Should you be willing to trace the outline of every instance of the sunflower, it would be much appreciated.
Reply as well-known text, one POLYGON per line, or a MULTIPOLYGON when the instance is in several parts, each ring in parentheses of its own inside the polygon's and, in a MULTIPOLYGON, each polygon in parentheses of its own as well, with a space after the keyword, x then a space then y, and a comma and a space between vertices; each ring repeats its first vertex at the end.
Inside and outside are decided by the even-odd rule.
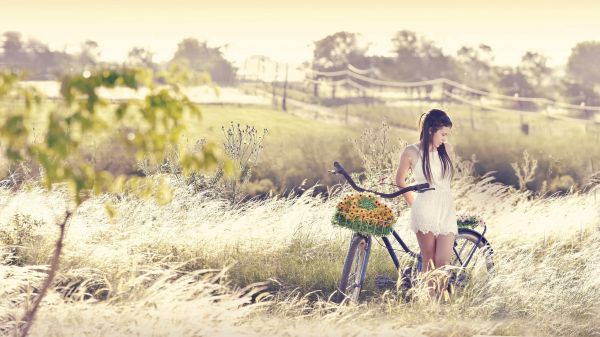
POLYGON ((351 229, 355 231, 376 235, 386 235, 390 233, 392 229, 392 225, 397 221, 391 208, 376 196, 372 194, 360 193, 355 193, 346 196, 338 203, 335 214, 332 220, 333 224, 351 229))

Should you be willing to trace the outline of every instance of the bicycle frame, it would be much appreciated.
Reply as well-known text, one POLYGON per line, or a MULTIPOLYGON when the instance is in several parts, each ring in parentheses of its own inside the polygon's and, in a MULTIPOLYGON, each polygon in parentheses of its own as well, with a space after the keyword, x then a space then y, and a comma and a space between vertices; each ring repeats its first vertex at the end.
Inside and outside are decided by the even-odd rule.
POLYGON ((460 259, 460 255, 462 252, 463 247, 460 252, 457 252, 456 247, 456 242, 453 247, 453 251, 457 260, 458 260, 461 265, 461 268, 465 268, 469 263, 475 252, 479 243, 483 241, 487 244, 487 240, 484 235, 485 234, 487 230, 487 226, 484 226, 484 229, 482 233, 480 233, 472 229, 461 229, 464 231, 471 232, 477 236, 479 237, 477 241, 473 246, 467 257, 464 262, 460 259))
POLYGON ((372 237, 370 236, 364 236, 367 244, 367 248, 365 250, 365 259, 364 259, 360 277, 361 288, 363 283, 366 276, 366 272, 369 260, 371 250, 372 246, 372 237))
MULTIPOLYGON (((487 231, 487 227, 485 225, 482 234, 476 231, 471 229, 462 229, 467 231, 472 232, 477 235, 479 239, 471 249, 464 262, 460 258, 462 251, 463 247, 459 253, 456 248, 456 243, 453 247, 453 251, 456 258, 464 269, 468 265, 476 250, 478 245, 482 241, 487 241, 484 236, 485 232, 487 231)), ((391 258, 397 270, 400 268, 400 262, 398 257, 388 237, 384 236, 382 239, 391 258)), ((412 251, 408 246, 401 238, 399 234, 394 230, 392 230, 392 235, 407 254, 414 258, 418 258, 420 255, 412 251)))
MULTIPOLYGON (((365 278, 371 250, 372 246, 372 235, 355 231, 342 273, 342 278, 339 289, 341 294, 346 297, 351 296, 355 300, 357 300, 365 278), (352 274, 355 276, 350 276, 349 272, 353 262, 349 258, 355 253, 357 248, 355 245, 356 235, 365 241, 367 246, 364 249, 365 256, 362 262, 360 274, 352 274), (350 278, 359 291, 352 295, 346 294, 347 288, 347 284, 350 278), (358 280, 354 277, 358 275, 358 280)), ((341 174, 355 191, 372 193, 386 199, 391 199, 411 191, 419 193, 435 189, 426 183, 402 188, 395 192, 391 193, 384 193, 363 188, 357 185, 350 176, 338 162, 334 162, 335 169, 329 172, 336 174, 341 174)), ((486 238, 484 236, 487 230, 485 225, 482 233, 468 228, 460 228, 458 232, 469 237, 475 236, 477 240, 464 259, 460 259, 466 244, 460 248, 460 253, 457 249, 457 243, 456 239, 454 240, 453 251, 461 271, 466 271, 481 242, 489 248, 490 253, 494 253, 486 238)), ((422 269, 422 262, 419 254, 412 251, 396 231, 392 229, 391 234, 406 253, 413 258, 417 259, 416 265, 414 270, 419 271, 422 269)), ((400 269, 400 261, 393 246, 388 235, 381 237, 396 269, 400 269)), ((458 276, 455 275, 454 281, 458 280, 458 276)), ((491 268, 488 263, 487 268, 491 268)), ((412 282, 409 278, 408 282, 412 282)), ((469 240, 473 242, 476 240, 469 240)))
MULTIPOLYGON (((395 266, 397 270, 398 269, 400 268, 400 263, 397 255, 396 254, 394 249, 388 237, 382 237, 382 239, 395 266)), ((399 235, 394 229, 392 232, 393 237, 397 240, 396 241, 399 243, 406 253, 413 257, 418 257, 418 254, 410 250, 410 249, 404 242, 399 235)))
MULTIPOLYGON (((372 236, 359 233, 355 233, 364 238, 367 243, 367 246, 365 250, 365 256, 360 277, 361 285, 365 277, 368 263, 372 246, 372 236)), ((395 252, 395 250, 387 236, 383 236, 382 239, 391 258, 397 270, 400 268, 400 264, 399 259, 395 252)), ((401 238, 399 234, 394 230, 392 230, 392 235, 404 250, 408 254, 414 258, 418 258, 420 255, 412 251, 401 238)), ((418 267, 420 264, 418 262, 418 267)))

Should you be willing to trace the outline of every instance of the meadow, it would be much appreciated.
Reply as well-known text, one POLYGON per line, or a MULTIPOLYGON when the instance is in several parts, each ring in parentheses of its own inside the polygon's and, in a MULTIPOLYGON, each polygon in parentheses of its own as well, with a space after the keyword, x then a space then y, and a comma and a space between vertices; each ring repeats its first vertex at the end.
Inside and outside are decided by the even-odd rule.
MULTIPOLYGON (((201 121, 190 119, 183 146, 190 148, 201 142, 208 141, 221 146, 224 139, 224 130, 235 124, 252 126, 261 133, 264 128, 269 131, 250 182, 246 187, 249 196, 265 195, 272 191, 287 194, 303 183, 311 185, 317 182, 329 187, 337 181, 326 173, 335 159, 354 169, 363 169, 361 161, 351 154, 353 143, 366 128, 376 128, 384 122, 391 127, 390 137, 400 142, 415 142, 418 137, 417 122, 421 114, 432 108, 442 108, 449 113, 454 123, 451 140, 461 158, 475 159, 475 172, 480 176, 492 171, 497 181, 517 187, 521 187, 512 163, 523 164, 523 151, 526 150, 531 158, 537 161, 537 167, 524 188, 546 195, 565 192, 572 188, 585 189, 590 179, 600 168, 600 152, 595 148, 600 139, 600 125, 593 122, 559 118, 555 115, 530 112, 519 113, 488 110, 462 104, 417 101, 399 106, 380 104, 352 104, 327 108, 327 115, 291 104, 290 112, 284 112, 278 107, 263 105, 217 104, 202 105, 203 117, 201 121)), ((87 141, 89 156, 100 168, 119 174, 130 174, 140 170, 134 156, 115 142, 121 135, 116 131, 87 141)), ((44 115, 56 105, 48 101, 40 112, 40 125, 43 125, 44 115)), ((310 96, 300 90, 291 90, 293 99, 305 100, 310 96)), ((134 127, 137 121, 121 122, 115 130, 134 127)), ((253 94, 254 86, 243 88, 248 94, 253 94)))
MULTIPOLYGON (((351 233, 330 225, 335 206, 350 189, 326 172, 337 159, 366 184, 373 178, 391 174, 403 142, 413 141, 417 133, 408 126, 417 116, 388 111, 380 107, 362 113, 363 125, 336 123, 300 117, 263 106, 202 106, 203 121, 188 125, 187 141, 179 146, 194 146, 200 139, 218 144, 230 123, 250 124, 258 130, 269 129, 261 155, 246 192, 262 195, 233 205, 227 196, 209 187, 196 188, 190 180, 170 170, 145 172, 151 180, 167 179, 174 197, 167 205, 126 192, 100 194, 83 201, 69 222, 60 267, 50 293, 45 297, 32 330, 33 336, 234 336, 325 336, 388 335, 429 336, 517 335, 532 336, 599 336, 600 266, 600 212, 597 181, 588 179, 586 189, 574 188, 553 196, 497 182, 492 175, 478 173, 497 158, 490 153, 517 160, 525 145, 554 146, 573 156, 584 156, 543 132, 535 133, 537 126, 532 122, 530 126, 539 141, 528 143, 511 132, 504 139, 483 137, 504 128, 482 128, 482 133, 467 132, 460 109, 456 107, 456 148, 471 151, 483 145, 489 156, 459 152, 463 158, 453 185, 458 211, 481 214, 489 226, 486 235, 495 249, 496 275, 490 279, 476 279, 459 295, 451 297, 449 304, 432 303, 416 289, 409 302, 400 290, 379 291, 374 285, 376 275, 397 276, 385 250, 376 244, 369 266, 364 293, 360 305, 337 305, 329 297, 334 293, 351 233), (109 201, 117 212, 110 218, 104 206, 109 201), (300 186, 303 193, 285 193, 300 186), (382 119, 388 120, 389 128, 379 126, 382 119)), ((10 336, 34 298, 45 275, 61 221, 71 201, 63 184, 46 191, 35 175, 18 184, 6 178, 0 186, 0 333, 10 336)), ((85 142, 89 160, 99 167, 125 174, 140 168, 127 148, 114 147, 118 136, 137 121, 125 121, 111 132, 85 142)), ((418 246, 407 225, 410 210, 398 199, 392 205, 400 218, 395 227, 412 248, 418 246)), ((576 125, 561 132, 571 138, 581 137, 576 125)), ((579 151, 588 151, 588 138, 583 138, 579 151)), ((470 132, 489 122, 481 119, 470 132)))
POLYGON ((493 170, 497 181, 518 187, 518 181, 511 163, 523 161, 523 151, 526 150, 538 163, 537 170, 527 188, 542 193, 564 192, 570 188, 583 188, 591 175, 598 171, 600 164, 600 152, 596 147, 600 138, 600 124, 588 121, 566 120, 542 114, 526 112, 521 113, 488 111, 463 105, 422 102, 418 104, 398 107, 382 105, 367 106, 355 105, 335 109, 340 116, 347 114, 376 122, 383 120, 396 127, 416 130, 418 120, 421 114, 432 108, 441 108, 449 112, 454 124, 451 140, 460 156, 470 159, 474 154, 477 158, 476 173, 482 175, 493 170))
MULTIPOLYGON (((207 193, 197 193, 175 176, 169 176, 175 197, 171 203, 161 207, 151 200, 128 195, 104 195, 87 200, 79 209, 69 225, 60 270, 53 289, 44 301, 32 332, 33 336, 161 336, 196 335, 353 336, 357 334, 423 336, 472 336, 478 334, 544 336, 600 336, 597 320, 600 316, 597 303, 600 299, 599 257, 600 214, 595 190, 545 199, 470 175, 466 169, 454 183, 458 210, 479 213, 486 219, 489 227, 487 236, 494 246, 497 275, 489 280, 474 281, 461 295, 445 305, 434 304, 416 295, 409 303, 396 291, 378 292, 373 285, 373 277, 383 274, 393 276, 395 271, 383 248, 376 246, 369 267, 365 294, 360 305, 338 305, 328 300, 337 283, 350 233, 329 224, 335 205, 348 190, 348 186, 340 186, 328 196, 312 197, 309 192, 298 198, 277 196, 249 202, 240 207, 232 207, 228 201, 207 193), (103 205, 107 199, 113 200, 117 210, 116 218, 108 218, 103 205)), ((0 331, 9 334, 41 281, 57 232, 56 224, 67 204, 66 192, 59 186, 49 193, 35 187, 25 190, 0 190, 0 218, 4 263, 0 265, 1 321, 0 331)), ((407 226, 408 209, 400 207, 396 228, 412 247, 417 246, 407 226)))
MULTIPOLYGON (((239 127, 243 129, 247 126, 255 128, 258 135, 263 135, 263 130, 267 130, 257 163, 253 170, 251 181, 243 186, 249 196, 265 195, 271 192, 282 194, 287 194, 302 185, 320 184, 324 186, 330 186, 340 181, 328 173, 334 161, 341 162, 350 169, 359 169, 362 165, 358 157, 352 155, 354 141, 360 138, 361 133, 367 125, 360 126, 352 125, 348 126, 338 123, 329 123, 285 112, 269 106, 259 105, 216 104, 201 106, 202 120, 192 118, 185 122, 187 129, 182 142, 179 146, 191 149, 207 142, 214 143, 222 152, 226 129, 239 127)), ((88 159, 98 170, 106 170, 116 175, 123 174, 139 174, 141 169, 133 151, 120 144, 120 140, 128 129, 134 128, 138 121, 127 120, 117 123, 109 119, 107 123, 116 125, 109 132, 105 132, 93 138, 84 140, 84 150, 88 159)), ((46 101, 38 112, 39 119, 36 124, 36 134, 42 134, 46 131, 43 128, 48 112, 57 107, 56 102, 46 101)), ((390 137, 395 140, 416 138, 416 133, 409 130, 390 130, 390 137)), ((0 161, 0 172, 7 172, 6 161, 0 161)), ((3 102, 5 108, 14 108, 9 104, 3 102)), ((318 187, 317 191, 323 191, 326 187, 318 187)), ((375 122, 372 127, 378 127, 375 122)))
MULTIPOLYGON (((404 141, 413 142, 417 139, 417 122, 422 114, 433 108, 440 108, 449 113, 454 125, 450 141, 455 145, 457 153, 464 158, 476 157, 475 172, 480 175, 493 171, 497 181, 520 188, 519 181, 511 164, 515 163, 522 164, 524 160, 523 150, 527 151, 529 156, 537 161, 537 168, 533 173, 533 178, 527 183, 526 188, 542 194, 564 193, 572 188, 584 189, 592 175, 600 169, 600 152, 595 148, 600 139, 600 125, 597 118, 588 120, 572 118, 577 111, 568 113, 548 110, 539 112, 506 110, 498 110, 484 103, 476 106, 450 100, 421 100, 409 97, 400 98, 362 97, 359 92, 349 92, 349 98, 338 92, 339 97, 332 99, 330 89, 319 87, 319 97, 313 96, 312 88, 293 86, 288 91, 288 97, 293 100, 316 105, 327 106, 327 117, 351 128, 370 126, 385 122, 393 128, 403 133, 404 141)), ((256 86, 247 84, 243 89, 248 93, 258 93, 270 98, 275 91, 275 98, 280 101, 283 93, 280 84, 274 90, 265 84, 256 86)), ((324 118, 325 116, 316 112, 314 118, 324 118)))

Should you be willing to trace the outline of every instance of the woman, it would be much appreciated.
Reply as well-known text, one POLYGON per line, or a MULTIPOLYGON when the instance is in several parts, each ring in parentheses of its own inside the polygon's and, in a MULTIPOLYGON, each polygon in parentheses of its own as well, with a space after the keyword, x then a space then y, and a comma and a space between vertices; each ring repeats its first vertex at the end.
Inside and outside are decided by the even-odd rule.
MULTIPOLYGON (((434 109, 422 115, 419 121, 420 143, 408 145, 402 153, 396 177, 396 185, 406 187, 406 178, 411 168, 417 184, 428 182, 435 190, 427 191, 416 196, 411 192, 403 195, 411 209, 411 220, 410 227, 416 234, 421 253, 422 263, 422 272, 426 272, 434 268, 439 268, 448 264, 450 259, 455 235, 458 231, 455 207, 450 187, 450 182, 454 173, 452 164, 454 156, 453 149, 447 142, 452 126, 449 116, 442 110, 434 109)), ((430 295, 436 290, 430 289, 430 295)))

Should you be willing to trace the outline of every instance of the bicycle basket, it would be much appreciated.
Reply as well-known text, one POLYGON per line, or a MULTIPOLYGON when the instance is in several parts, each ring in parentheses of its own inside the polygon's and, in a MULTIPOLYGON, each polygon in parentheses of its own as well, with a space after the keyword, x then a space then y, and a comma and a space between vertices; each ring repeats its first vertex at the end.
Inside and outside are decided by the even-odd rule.
POLYGON ((390 234, 393 229, 393 225, 397 220, 391 208, 382 201, 375 195, 363 193, 355 193, 346 196, 338 204, 332 220, 332 225, 340 226, 358 232, 378 236, 385 236, 390 234))
POLYGON ((485 226, 486 224, 482 217, 478 215, 474 214, 458 214, 457 217, 457 226, 460 228, 467 228, 474 229, 480 226, 485 226))

